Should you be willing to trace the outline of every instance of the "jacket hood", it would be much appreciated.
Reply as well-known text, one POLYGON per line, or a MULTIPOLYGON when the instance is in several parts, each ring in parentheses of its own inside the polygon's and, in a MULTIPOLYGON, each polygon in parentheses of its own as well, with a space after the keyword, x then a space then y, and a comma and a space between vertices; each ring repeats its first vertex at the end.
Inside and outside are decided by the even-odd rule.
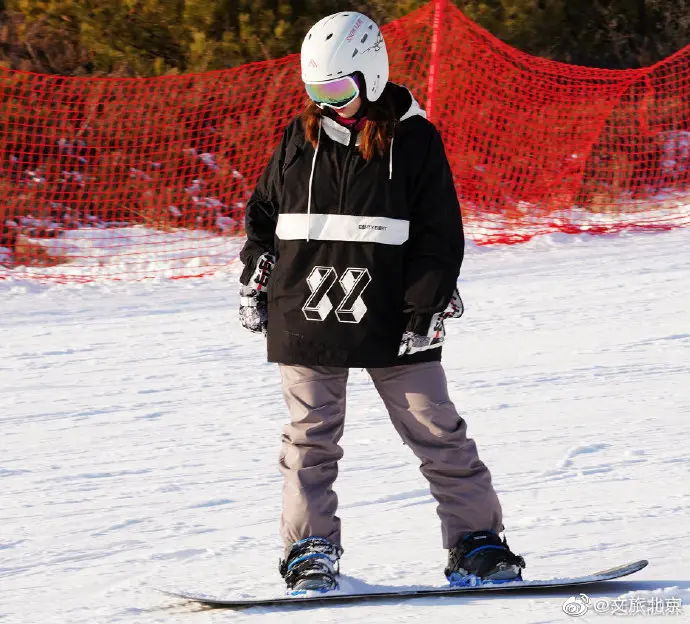
MULTIPOLYGON (((396 118, 401 122, 416 116, 422 117, 426 119, 426 113, 421 107, 408 88, 388 81, 380 99, 388 98, 392 103, 396 118)), ((327 115, 322 115, 322 124, 324 132, 333 140, 348 146, 351 135, 351 130, 343 126, 334 119, 327 115)), ((359 136, 356 143, 359 144, 359 136)))
POLYGON ((408 88, 391 82, 389 82, 384 90, 383 97, 388 95, 392 101, 396 116, 401 122, 415 116, 420 116, 426 119, 426 113, 421 107, 408 88))

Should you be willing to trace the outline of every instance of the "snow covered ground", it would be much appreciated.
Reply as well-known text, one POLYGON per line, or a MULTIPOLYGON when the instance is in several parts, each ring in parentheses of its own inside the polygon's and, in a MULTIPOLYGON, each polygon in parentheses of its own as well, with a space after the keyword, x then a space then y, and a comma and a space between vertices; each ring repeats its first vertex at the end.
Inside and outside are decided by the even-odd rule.
MULTIPOLYGON (((36 263, 32 266, 20 266, 11 249, 0 246, 0 280, 30 278, 35 282, 139 281, 151 279, 175 279, 191 277, 208 277, 236 262, 241 240, 237 237, 204 231, 179 228, 163 231, 142 225, 95 222, 93 226, 61 231, 58 236, 45 238, 26 238, 26 242, 50 260, 47 265, 36 263)), ((689 191, 666 189, 644 200, 621 195, 620 205, 603 212, 571 206, 545 216, 538 205, 515 200, 510 202, 524 217, 517 222, 513 214, 488 213, 485 208, 464 201, 464 229, 467 240, 482 245, 523 242, 556 232, 600 234, 611 234, 623 231, 658 231, 690 226, 689 191)), ((55 222, 26 217, 21 224, 54 231, 57 226, 55 222)))
MULTIPOLYGON (((0 283, 0 622, 31 624, 290 622, 568 622, 561 606, 574 591, 527 597, 463 597, 305 610, 208 611, 159 594, 153 588, 195 589, 228 596, 278 593, 283 589, 277 571, 281 479, 277 469, 278 442, 285 416, 276 367, 265 362, 263 341, 237 325, 236 262, 227 270, 207 279, 137 283, 42 284, 10 276, 0 283)), ((469 248, 460 285, 467 308, 466 317, 451 324, 444 358, 453 397, 492 472, 503 503, 510 545, 527 558, 526 577, 545 578, 590 572, 642 557, 651 560, 647 570, 589 595, 627 600, 626 609, 680 597, 685 606, 682 617, 636 616, 635 621, 690 621, 690 287, 690 228, 667 233, 537 238, 521 247, 469 248)), ((344 538, 344 585, 359 586, 363 580, 377 587, 441 584, 444 558, 434 504, 412 454, 399 441, 365 372, 353 371, 349 389, 349 411, 338 488, 344 538)), ((589 612, 580 622, 621 621, 589 612)))

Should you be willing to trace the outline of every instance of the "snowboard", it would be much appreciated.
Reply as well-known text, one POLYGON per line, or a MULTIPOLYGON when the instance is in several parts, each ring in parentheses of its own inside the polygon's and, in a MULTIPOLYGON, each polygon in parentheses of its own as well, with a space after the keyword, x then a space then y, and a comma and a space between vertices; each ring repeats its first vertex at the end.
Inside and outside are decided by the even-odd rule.
POLYGON ((237 610, 255 607, 270 607, 291 605, 312 606, 319 606, 367 601, 401 600, 406 599, 456 596, 470 594, 506 593, 511 592, 528 594, 556 588, 566 588, 577 586, 590 585, 623 577, 635 573, 647 566, 648 561, 641 560, 591 574, 567 578, 557 578, 549 580, 529 580, 492 584, 488 583, 475 586, 451 587, 408 588, 377 590, 367 593, 342 593, 337 591, 305 596, 294 596, 286 595, 270 598, 248 598, 226 599, 206 595, 202 593, 163 591, 168 595, 216 608, 233 609, 237 610))

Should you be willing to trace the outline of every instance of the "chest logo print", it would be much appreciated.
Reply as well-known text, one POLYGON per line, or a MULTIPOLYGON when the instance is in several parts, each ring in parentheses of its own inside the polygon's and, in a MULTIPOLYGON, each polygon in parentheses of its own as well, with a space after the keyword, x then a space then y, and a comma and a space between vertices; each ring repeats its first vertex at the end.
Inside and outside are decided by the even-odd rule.
POLYGON ((330 297, 330 291, 338 281, 344 294, 335 311, 338 321, 344 323, 359 323, 365 315, 367 308, 362 298, 364 291, 372 281, 369 272, 366 268, 347 268, 339 279, 336 271, 333 267, 315 266, 306 280, 311 293, 302 309, 306 319, 310 321, 325 321, 335 306, 330 297))

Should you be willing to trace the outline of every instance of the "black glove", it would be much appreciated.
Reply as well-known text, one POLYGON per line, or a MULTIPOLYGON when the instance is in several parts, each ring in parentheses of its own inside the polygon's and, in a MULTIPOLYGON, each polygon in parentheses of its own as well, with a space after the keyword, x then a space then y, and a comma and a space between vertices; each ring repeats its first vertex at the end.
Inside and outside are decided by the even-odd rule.
POLYGON ((460 318, 465 310, 457 288, 456 288, 445 312, 433 314, 429 318, 428 323, 424 323, 428 329, 423 333, 419 333, 420 317, 411 319, 408 329, 402 336, 398 354, 399 357, 441 347, 445 339, 445 332, 444 321, 449 318, 460 318), (410 326, 414 326, 415 330, 409 329, 410 326))
POLYGON ((253 332, 266 335, 268 319, 267 294, 263 291, 258 291, 250 286, 242 286, 240 290, 240 301, 239 316, 241 324, 247 329, 253 332))

